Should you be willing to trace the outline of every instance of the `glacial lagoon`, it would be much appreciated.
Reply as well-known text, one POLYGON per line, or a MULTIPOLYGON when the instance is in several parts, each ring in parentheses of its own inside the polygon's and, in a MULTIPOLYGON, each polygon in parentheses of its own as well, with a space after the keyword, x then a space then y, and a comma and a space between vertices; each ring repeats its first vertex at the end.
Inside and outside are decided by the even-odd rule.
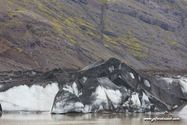
POLYGON ((154 113, 119 113, 109 114, 89 113, 85 114, 77 113, 72 113, 57 115, 58 114, 42 113, 37 114, 37 113, 22 112, 20 113, 4 113, 0 115, 0 125, 82 125, 86 124, 103 125, 147 125, 154 124, 175 125, 180 124, 178 125, 183 125, 187 124, 187 115, 179 115, 181 116, 175 115, 166 114, 154 113), (150 119, 157 118, 177 118, 180 120, 172 121, 174 120, 164 121, 145 121, 145 118, 152 118, 150 119))

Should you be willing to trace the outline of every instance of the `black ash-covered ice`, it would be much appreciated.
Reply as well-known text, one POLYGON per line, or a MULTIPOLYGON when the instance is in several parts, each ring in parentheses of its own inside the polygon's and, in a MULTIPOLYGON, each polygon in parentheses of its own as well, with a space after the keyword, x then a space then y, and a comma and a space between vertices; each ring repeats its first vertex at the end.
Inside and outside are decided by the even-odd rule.
POLYGON ((162 112, 172 110, 179 106, 187 99, 186 92, 187 87, 183 84, 187 83, 184 79, 176 81, 167 80, 163 78, 154 78, 144 74, 139 73, 134 70, 121 61, 114 58, 111 58, 105 62, 101 62, 94 65, 89 66, 82 70, 77 73, 74 80, 63 85, 62 89, 58 93, 55 98, 51 113, 81 112, 85 113, 90 112, 151 112, 162 112))
POLYGON ((158 77, 140 72, 139 70, 135 70, 119 60, 115 58, 110 58, 109 60, 96 63, 86 67, 81 70, 68 72, 61 69, 55 69, 49 72, 27 71, 22 73, 16 72, 6 73, 0 74, 0 101, 3 111, 18 111, 22 110, 27 111, 48 111, 59 114, 60 113, 79 112, 83 113, 94 112, 108 113, 119 112, 155 112, 176 111, 173 113, 182 113, 186 112, 187 88, 187 78, 184 74, 176 77, 158 77), (5 75, 7 78, 3 79, 5 75), (2 78, 1 75, 4 75, 2 78))

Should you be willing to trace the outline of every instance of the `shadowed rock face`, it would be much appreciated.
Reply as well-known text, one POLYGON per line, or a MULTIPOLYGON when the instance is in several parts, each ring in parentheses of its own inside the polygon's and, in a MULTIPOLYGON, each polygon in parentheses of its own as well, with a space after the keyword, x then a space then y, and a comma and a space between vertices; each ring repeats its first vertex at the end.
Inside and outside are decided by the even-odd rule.
POLYGON ((126 64, 115 58, 110 58, 109 60, 96 63, 88 66, 81 70, 75 71, 65 71, 61 69, 56 69, 46 72, 41 71, 7 72, 0 72, 0 102, 4 110, 10 111, 13 110, 20 111, 18 110, 41 111, 51 111, 51 113, 57 113, 80 112, 84 113, 93 112, 100 112, 104 113, 109 112, 157 112, 171 111, 186 102, 187 98, 187 79, 185 75, 178 75, 174 77, 169 76, 165 77, 161 75, 147 75, 141 71, 137 71, 126 65, 126 64))

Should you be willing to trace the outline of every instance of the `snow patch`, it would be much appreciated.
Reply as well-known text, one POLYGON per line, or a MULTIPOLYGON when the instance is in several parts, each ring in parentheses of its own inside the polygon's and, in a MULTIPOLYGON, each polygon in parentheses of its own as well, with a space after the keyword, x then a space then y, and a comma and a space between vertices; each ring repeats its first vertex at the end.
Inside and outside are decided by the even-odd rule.
POLYGON ((51 83, 53 84, 48 84, 45 88, 41 86, 37 85, 34 85, 29 88, 28 86, 24 85, 17 86, 10 89, 4 92, 1 92, 0 95, 0 102, 2 106, 3 110, 8 110, 6 111, 13 110, 22 110, 41 111, 49 111, 53 103, 55 95, 59 91, 58 84, 59 83, 51 83))

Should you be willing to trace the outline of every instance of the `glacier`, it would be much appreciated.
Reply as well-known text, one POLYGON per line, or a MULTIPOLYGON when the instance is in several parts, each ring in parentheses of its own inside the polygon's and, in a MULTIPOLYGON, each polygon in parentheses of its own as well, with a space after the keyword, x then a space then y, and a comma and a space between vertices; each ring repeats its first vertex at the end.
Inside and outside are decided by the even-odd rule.
POLYGON ((45 111, 56 114, 61 114, 73 112, 84 113, 96 112, 105 113, 113 113, 136 112, 172 112, 176 114, 183 114, 186 112, 187 90, 187 75, 178 75, 162 76, 152 75, 133 69, 121 61, 115 58, 111 58, 106 61, 101 61, 86 67, 84 69, 75 71, 67 71, 60 69, 55 69, 47 72, 37 71, 13 72, 14 71, 0 73, 0 108, 4 111, 30 111, 41 112, 45 111))

